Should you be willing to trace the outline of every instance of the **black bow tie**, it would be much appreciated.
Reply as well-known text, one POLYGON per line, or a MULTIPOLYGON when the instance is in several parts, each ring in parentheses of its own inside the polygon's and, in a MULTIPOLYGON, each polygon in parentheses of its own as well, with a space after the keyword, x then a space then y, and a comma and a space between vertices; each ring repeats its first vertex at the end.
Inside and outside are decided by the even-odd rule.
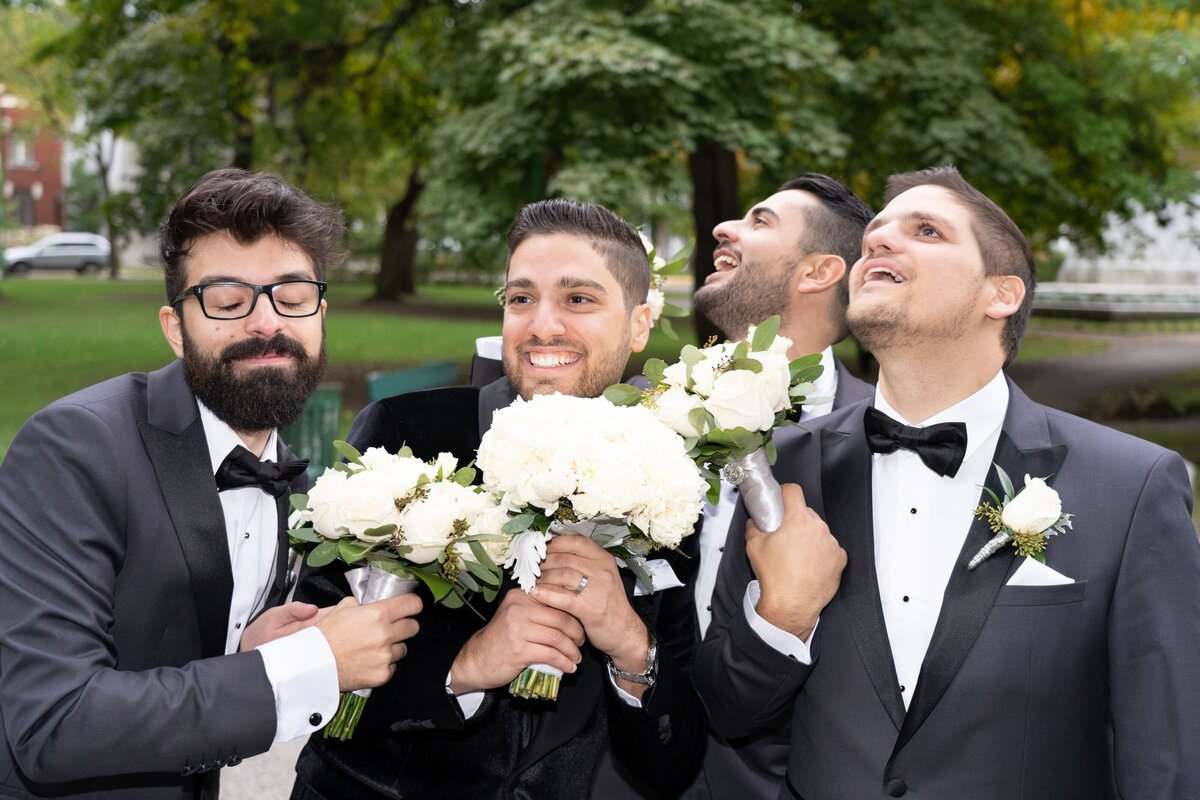
POLYGON ((921 428, 909 427, 898 422, 873 407, 866 407, 864 425, 869 447, 873 453, 888 454, 902 448, 916 453, 927 466, 939 475, 951 477, 955 476, 964 459, 967 441, 966 424, 961 422, 940 423, 921 428))
POLYGON ((306 470, 308 463, 307 459, 279 462, 262 462, 243 446, 238 445, 226 457, 215 474, 216 483, 219 491, 252 486, 257 486, 270 495, 278 497, 286 492, 291 481, 306 470))

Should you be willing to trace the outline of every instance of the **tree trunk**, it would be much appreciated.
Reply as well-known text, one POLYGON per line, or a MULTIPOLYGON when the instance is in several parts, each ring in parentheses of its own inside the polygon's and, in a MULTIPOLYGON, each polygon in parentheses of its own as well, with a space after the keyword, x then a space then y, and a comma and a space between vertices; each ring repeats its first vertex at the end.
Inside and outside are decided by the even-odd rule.
POLYGON ((386 223, 376 287, 372 300, 395 302, 404 294, 414 294, 416 290, 416 255, 418 239, 417 227, 413 211, 424 186, 415 168, 410 175, 405 195, 389 211, 386 223))
MULTIPOLYGON (((715 142, 702 141, 688 157, 693 193, 693 211, 695 242, 691 263, 695 289, 702 286, 707 276, 714 271, 711 255, 717 246, 712 234, 713 228, 721 222, 741 217, 738 194, 738 171, 735 153, 715 142)), ((696 312, 694 319, 696 334, 701 345, 713 335, 720 341, 724 338, 718 328, 706 318, 696 312)))

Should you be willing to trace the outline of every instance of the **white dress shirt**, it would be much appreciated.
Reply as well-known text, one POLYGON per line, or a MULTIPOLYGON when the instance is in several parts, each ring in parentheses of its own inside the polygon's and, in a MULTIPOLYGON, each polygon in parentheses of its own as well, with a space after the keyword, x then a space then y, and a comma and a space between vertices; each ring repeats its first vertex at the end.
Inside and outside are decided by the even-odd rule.
MULTIPOLYGON (((1009 398, 1008 384, 1000 372, 988 384, 971 396, 913 427, 923 427, 943 422, 965 422, 967 430, 967 446, 963 462, 954 478, 941 476, 926 467, 916 454, 903 448, 889 454, 872 454, 872 521, 877 579, 891 651, 905 707, 910 703, 930 640, 941 610, 945 589, 974 517, 982 489, 992 465, 1009 398)), ((753 629, 772 647, 805 663, 812 663, 807 643, 761 619, 754 610, 760 591, 756 580, 748 587, 743 607, 753 629)), ((912 425, 890 406, 877 389, 874 407, 901 423, 912 425)))
MULTIPOLYGON (((277 558, 279 520, 275 499, 256 486, 227 490, 219 494, 224 516, 233 582, 225 651, 229 655, 238 651, 242 634, 250 620, 262 609, 271 586, 277 558)), ((312 733, 331 718, 338 705, 337 664, 324 636, 315 626, 258 647, 274 694, 277 717, 276 741, 285 741, 312 733)), ((238 433, 197 400, 214 474, 235 446, 245 446, 238 433)), ((273 430, 260 457, 261 461, 274 461, 277 448, 277 435, 273 430)))
MULTIPOLYGON (((715 505, 705 500, 703 512, 704 517, 699 536, 699 563, 694 592, 701 639, 712 621, 712 597, 720 564, 733 514, 738 498, 737 488, 721 479, 719 502, 715 505)), ((830 413, 837 388, 837 375, 831 346, 821 352, 822 375, 814 382, 813 398, 826 400, 815 405, 802 405, 799 421, 820 417, 830 413)))

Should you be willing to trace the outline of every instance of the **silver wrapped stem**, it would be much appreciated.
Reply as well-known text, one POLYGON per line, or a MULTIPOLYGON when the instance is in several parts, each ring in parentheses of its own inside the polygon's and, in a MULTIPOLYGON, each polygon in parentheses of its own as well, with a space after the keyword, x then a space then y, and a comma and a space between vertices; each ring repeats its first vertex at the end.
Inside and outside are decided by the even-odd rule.
POLYGON ((988 541, 975 555, 969 562, 967 566, 967 570, 973 570, 983 562, 1011 541, 1011 535, 1007 532, 1001 532, 988 541))
POLYGON ((781 487, 774 477, 764 449, 760 448, 748 455, 730 462, 722 470, 722 477, 731 484, 737 486, 748 511, 756 526, 765 533, 775 532, 781 525, 784 511, 781 487))
MULTIPOLYGON (((372 564, 346 572, 345 577, 353 595, 360 604, 366 604, 384 599, 414 592, 421 583, 416 579, 407 579, 372 564)), ((370 697, 371 689, 361 689, 353 692, 363 698, 370 697)))

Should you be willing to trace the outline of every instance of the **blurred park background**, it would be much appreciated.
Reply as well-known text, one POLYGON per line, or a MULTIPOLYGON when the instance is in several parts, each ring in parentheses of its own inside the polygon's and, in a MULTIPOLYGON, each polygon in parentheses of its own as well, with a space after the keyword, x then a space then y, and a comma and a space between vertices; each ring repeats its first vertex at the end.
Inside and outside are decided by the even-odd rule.
MULTIPOLYGON (((154 320, 164 292, 155 268, 154 230, 171 201, 208 169, 230 165, 279 173, 347 213, 349 261, 332 279, 329 322, 330 380, 342 384, 341 426, 367 401, 366 374, 452 360, 464 380, 476 337, 499 333, 500 311, 492 295, 503 270, 503 234, 521 204, 554 195, 607 204, 650 234, 666 256, 694 242, 691 274, 667 287, 672 301, 686 306, 691 286, 711 272, 712 226, 735 217, 796 172, 814 170, 841 178, 878 208, 885 178, 892 172, 951 162, 1009 212, 1028 235, 1038 255, 1042 298, 1014 374, 1041 401, 1133 430, 1200 460, 1200 222, 1192 213, 1200 199, 1200 15, 1193 0, 592 0, 0 0, 0 179, 0 242, 16 246, 58 230, 98 232, 114 243, 110 262, 98 276, 40 272, 0 279, 0 456, 26 417, 58 396, 121 372, 157 368, 171 357, 154 320)), ((674 322, 683 341, 703 340, 712 331, 704 320, 674 322)), ((847 341, 838 352, 869 378, 872 362, 847 341)), ((669 357, 680 344, 655 333, 650 354, 669 357)))

